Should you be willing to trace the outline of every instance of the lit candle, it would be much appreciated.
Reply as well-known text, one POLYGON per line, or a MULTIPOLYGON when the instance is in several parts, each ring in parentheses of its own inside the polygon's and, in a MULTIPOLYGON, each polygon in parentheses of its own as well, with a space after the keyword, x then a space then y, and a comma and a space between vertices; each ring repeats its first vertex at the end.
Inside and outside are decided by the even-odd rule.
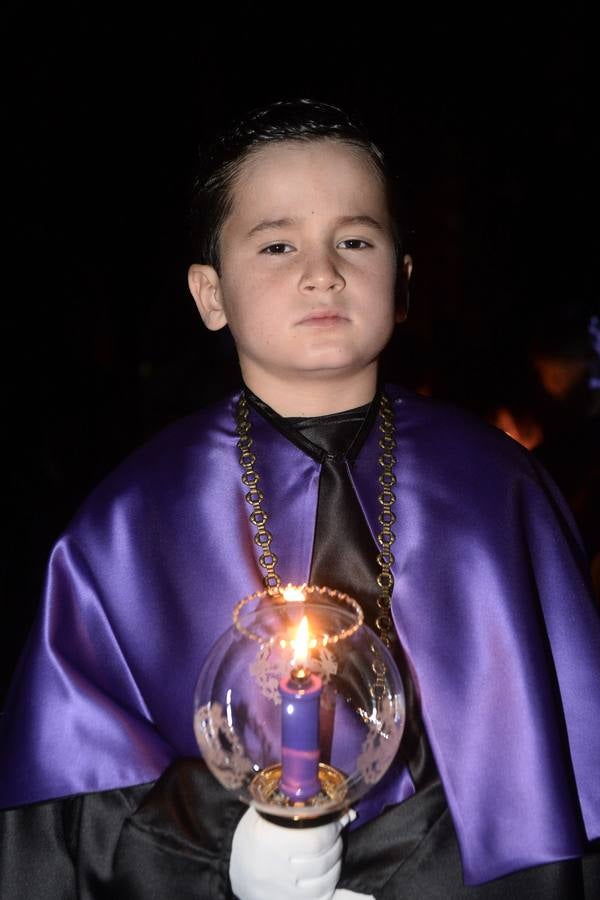
POLYGON ((301 588, 288 584, 282 591, 283 598, 286 603, 288 623, 293 626, 298 626, 304 614, 306 596, 301 588))
POLYGON ((298 629, 294 647, 293 667, 289 676, 282 679, 279 686, 282 699, 282 771, 279 788, 282 793, 292 800, 302 802, 318 794, 320 790, 318 772, 320 755, 319 740, 320 700, 322 686, 321 679, 308 668, 308 650, 309 640, 307 619, 305 615, 298 629))
POLYGON ((289 603, 303 603, 305 600, 305 596, 301 588, 288 584, 282 591, 282 595, 285 601, 289 603))

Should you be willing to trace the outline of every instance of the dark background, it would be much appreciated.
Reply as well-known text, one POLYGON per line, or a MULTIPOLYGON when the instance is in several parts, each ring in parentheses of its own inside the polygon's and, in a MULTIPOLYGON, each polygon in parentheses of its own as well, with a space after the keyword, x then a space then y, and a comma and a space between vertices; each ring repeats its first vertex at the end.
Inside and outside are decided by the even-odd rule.
POLYGON ((388 144, 404 184, 415 266, 411 316, 394 342, 387 364, 391 376, 482 413, 519 395, 526 374, 528 341, 546 323, 581 323, 597 306, 597 204, 594 184, 599 150, 591 20, 562 11, 560 20, 526 24, 505 8, 458 20, 454 11, 443 19, 432 9, 420 23, 389 20, 382 6, 330 8, 331 20, 309 7, 212 12, 172 4, 166 13, 128 5, 67 3, 5 6, 4 146, 4 206, 9 235, 4 272, 4 426, 6 505, 2 561, 3 621, 11 648, 2 661, 7 678, 35 612, 49 548, 86 494, 124 455, 170 421, 213 399, 236 381, 236 369, 226 337, 205 333, 185 284, 188 263, 187 206, 197 148, 211 131, 239 111, 285 97, 312 96, 358 111, 378 140, 388 144))

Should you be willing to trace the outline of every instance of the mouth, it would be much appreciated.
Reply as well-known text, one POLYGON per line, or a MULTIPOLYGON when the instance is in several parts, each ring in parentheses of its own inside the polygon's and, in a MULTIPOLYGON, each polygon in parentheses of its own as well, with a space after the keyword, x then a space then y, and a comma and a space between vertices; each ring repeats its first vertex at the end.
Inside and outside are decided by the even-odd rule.
POLYGON ((348 322, 348 318, 333 310, 324 310, 314 310, 298 322, 299 325, 303 325, 321 327, 336 325, 348 322))

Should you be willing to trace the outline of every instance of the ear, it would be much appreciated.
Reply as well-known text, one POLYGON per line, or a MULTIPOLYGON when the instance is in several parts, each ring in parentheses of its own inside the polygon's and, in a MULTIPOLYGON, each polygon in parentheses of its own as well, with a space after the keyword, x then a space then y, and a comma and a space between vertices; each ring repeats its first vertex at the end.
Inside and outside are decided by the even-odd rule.
POLYGON ((408 253, 403 256, 401 269, 398 275, 398 300, 396 310, 395 319, 396 323, 400 323, 406 320, 409 307, 409 284, 413 268, 413 262, 412 258, 408 253))
POLYGON ((224 327, 227 323, 223 302, 223 296, 220 278, 217 272, 212 266, 193 264, 188 271, 188 285, 204 324, 210 330, 216 331, 224 327))

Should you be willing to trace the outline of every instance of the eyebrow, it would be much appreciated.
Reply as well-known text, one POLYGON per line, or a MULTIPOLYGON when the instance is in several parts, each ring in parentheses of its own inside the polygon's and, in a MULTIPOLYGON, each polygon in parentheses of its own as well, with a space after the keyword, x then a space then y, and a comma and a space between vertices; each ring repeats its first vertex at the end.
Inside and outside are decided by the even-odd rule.
POLYGON ((383 229, 382 223, 368 215, 355 215, 353 216, 347 216, 338 218, 336 221, 336 226, 359 225, 365 225, 381 230, 383 229))
POLYGON ((283 219, 271 220, 266 220, 262 221, 253 227, 247 234, 248 238, 257 233, 267 230, 290 227, 296 224, 296 220, 289 218, 281 218, 283 219))
MULTIPOLYGON (((246 237, 249 238, 256 234, 264 231, 292 227, 297 224, 297 220, 290 218, 283 218, 272 220, 263 220, 256 225, 247 233, 246 237)), ((369 215, 352 215, 339 217, 334 222, 336 227, 354 225, 365 225, 380 230, 384 230, 381 223, 369 215)))

